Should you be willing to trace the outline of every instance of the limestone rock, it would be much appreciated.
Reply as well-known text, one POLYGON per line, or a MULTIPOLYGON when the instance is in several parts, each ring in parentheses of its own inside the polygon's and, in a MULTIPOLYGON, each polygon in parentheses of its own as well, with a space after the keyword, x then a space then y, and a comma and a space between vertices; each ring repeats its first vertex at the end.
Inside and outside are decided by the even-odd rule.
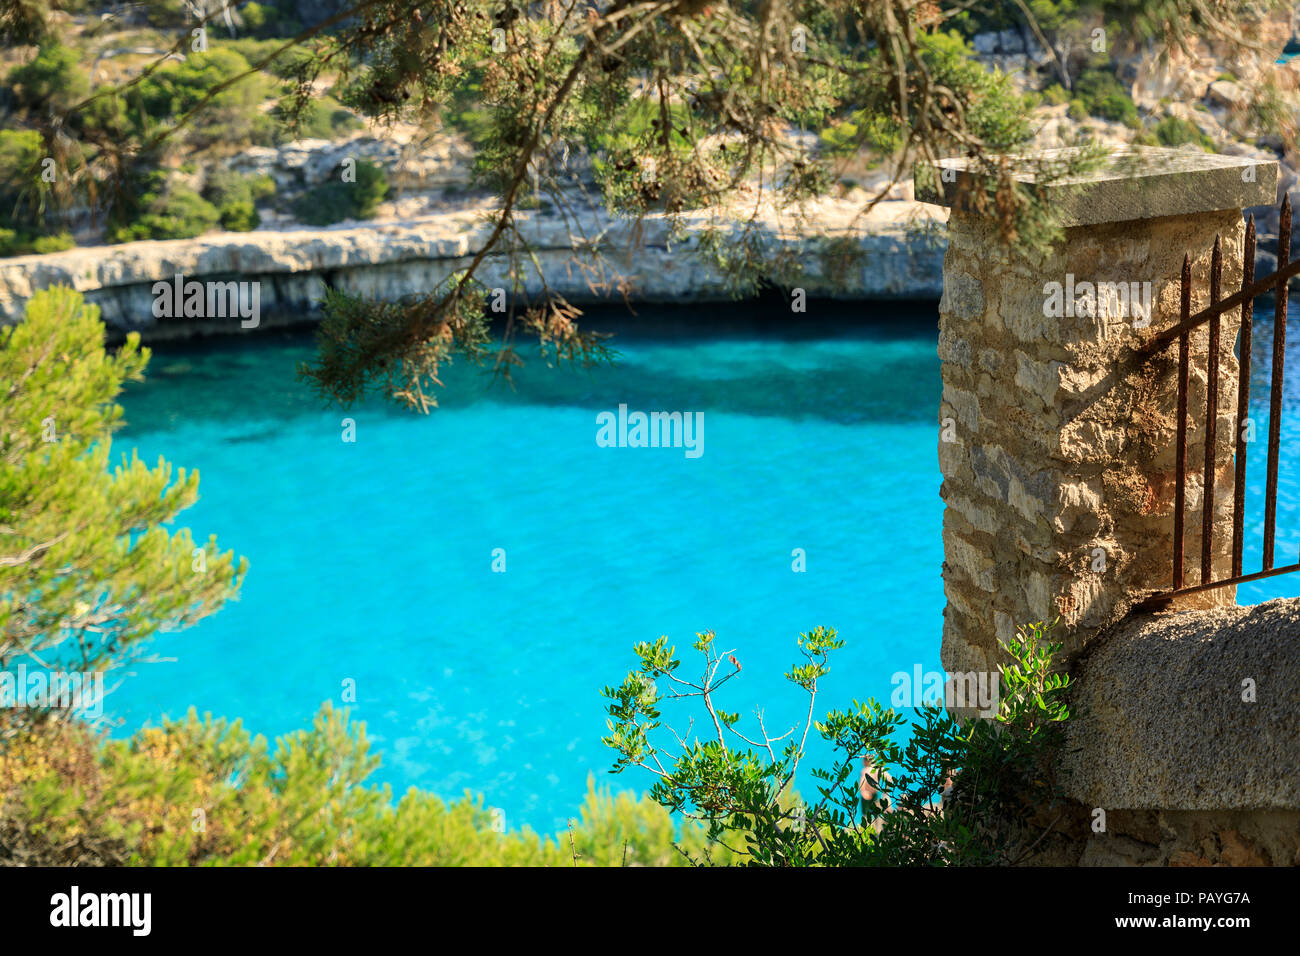
MULTIPOLYGON (((1138 615, 1127 620, 1102 637, 1071 674, 1076 682, 1079 716, 1069 723, 1065 762, 1068 795, 1088 805, 1114 809, 1222 810, 1297 809, 1292 770, 1300 764, 1300 599, 1281 599, 1250 607, 1232 607, 1138 615)), ((1224 850, 1235 864, 1250 861, 1252 849, 1239 838, 1224 850)))

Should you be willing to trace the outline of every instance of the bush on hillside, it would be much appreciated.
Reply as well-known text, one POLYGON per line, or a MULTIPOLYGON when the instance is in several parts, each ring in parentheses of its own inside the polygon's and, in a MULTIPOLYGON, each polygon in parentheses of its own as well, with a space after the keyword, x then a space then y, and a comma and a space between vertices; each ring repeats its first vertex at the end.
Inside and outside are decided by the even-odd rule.
POLYGON ((255 207, 258 202, 274 196, 276 188, 274 180, 268 175, 254 176, 244 175, 222 168, 209 174, 201 195, 216 208, 222 227, 232 231, 250 231, 261 222, 255 207))
POLYGON ((376 164, 363 160, 355 164, 355 182, 342 182, 343 167, 337 168, 330 181, 309 189, 297 198, 293 204, 294 215, 301 221, 313 225, 328 225, 347 219, 368 219, 389 191, 384 169, 376 164))
MULTIPOLYGON (((297 129, 282 128, 281 138, 310 139, 337 139, 364 127, 364 123, 350 110, 332 96, 324 95, 300 116, 297 129)), ((272 111, 273 116, 279 121, 282 115, 278 109, 272 111)))
POLYGON ((1042 101, 1048 105, 1054 106, 1069 102, 1070 98, 1069 92, 1059 83, 1053 83, 1044 88, 1041 93, 1042 101))
POLYGON ((0 134, 0 257, 59 251, 72 247, 75 243, 53 214, 50 199, 50 185, 41 176, 44 154, 40 135, 34 131, 2 130, 0 134))
POLYGON ((235 81, 251 68, 246 58, 231 48, 213 45, 206 53, 190 53, 183 62, 170 61, 141 81, 127 97, 128 111, 137 128, 145 129, 153 125, 173 122, 202 103, 204 107, 184 133, 187 144, 200 149, 220 144, 225 148, 242 145, 273 145, 275 138, 275 121, 261 108, 276 95, 271 80, 259 71, 235 81), (213 92, 226 83, 232 84, 213 92))
POLYGON ((142 0, 146 17, 151 26, 162 28, 169 28, 190 25, 194 24, 194 17, 188 0, 142 0))
POLYGON ((21 110, 37 110, 58 113, 65 112, 86 97, 90 90, 88 73, 81 63, 81 55, 76 51, 55 42, 41 47, 33 60, 10 71, 6 81, 12 91, 14 106, 21 110))
POLYGON ((1153 133, 1157 142, 1162 146, 1177 148, 1190 143, 1198 146, 1207 151, 1214 151, 1214 144, 1212 139, 1193 123, 1175 116, 1165 116, 1154 128, 1153 133))
POLYGON ((140 191, 127 206, 117 209, 109 233, 109 241, 116 243, 150 239, 170 239, 191 238, 216 228, 222 218, 216 207, 190 188, 168 180, 167 174, 159 170, 144 174, 140 179, 140 191))
POLYGON ((291 0, 282 0, 278 3, 273 1, 264 3, 249 2, 239 8, 238 14, 243 24, 242 33, 262 39, 269 38, 291 37, 302 31, 302 23, 298 20, 291 0))
POLYGON ((31 251, 35 254, 43 254, 63 251, 75 247, 75 242, 70 233, 65 231, 57 233, 38 236, 31 240, 31 251))
POLYGON ((1112 73, 1099 69, 1090 69, 1084 71, 1075 83, 1070 115, 1078 120, 1091 116, 1122 123, 1135 129, 1139 124, 1137 107, 1128 91, 1112 73))
POLYGON ((255 230, 260 223, 260 216, 252 202, 240 200, 228 203, 218 209, 219 221, 223 229, 236 232, 245 232, 255 230))

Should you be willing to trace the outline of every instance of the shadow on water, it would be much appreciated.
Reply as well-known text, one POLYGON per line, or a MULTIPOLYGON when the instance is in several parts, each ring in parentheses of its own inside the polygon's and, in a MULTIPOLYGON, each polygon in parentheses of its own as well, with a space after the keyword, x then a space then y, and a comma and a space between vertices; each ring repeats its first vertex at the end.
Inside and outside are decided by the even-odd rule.
MULTIPOLYGON (((522 350, 527 364, 516 372, 513 388, 487 370, 456 361, 446 368, 438 400, 443 409, 465 408, 484 401, 506 404, 603 409, 626 403, 630 409, 706 410, 793 420, 813 418, 840 423, 932 420, 938 398, 937 356, 916 343, 937 338, 937 310, 934 302, 809 302, 807 313, 792 314, 783 300, 762 299, 691 306, 592 309, 584 315, 584 327, 610 334, 609 344, 618 354, 613 366, 547 368, 534 346, 522 350)), ((310 384, 297 380, 296 366, 315 355, 311 331, 267 330, 256 335, 154 345, 145 383, 128 387, 126 398, 131 409, 127 432, 167 430, 197 421, 262 422, 320 415, 329 406, 310 384), (129 401, 141 392, 150 394, 148 403, 129 401)), ((406 411, 373 398, 364 407, 368 414, 409 415, 406 411)), ((257 442, 274 434, 262 426, 227 441, 257 442)))

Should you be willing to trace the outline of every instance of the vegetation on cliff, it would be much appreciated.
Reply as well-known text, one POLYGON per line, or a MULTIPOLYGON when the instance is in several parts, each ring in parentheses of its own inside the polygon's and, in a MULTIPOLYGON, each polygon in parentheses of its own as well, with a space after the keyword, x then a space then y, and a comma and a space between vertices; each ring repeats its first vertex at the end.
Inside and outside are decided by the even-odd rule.
MULTIPOLYGON (((968 199, 992 212, 1003 240, 1041 245, 1056 235, 1050 211, 1015 182, 1004 154, 1030 137, 1029 104, 1008 74, 975 61, 971 40, 996 30, 1018 35, 1021 49, 1042 51, 1025 65, 1056 83, 1080 113, 1139 125, 1118 67, 1123 51, 1155 46, 1190 52, 1207 39, 1224 51, 1256 46, 1261 14, 1279 3, 1241 5, 1239 24, 1206 0, 977 3, 851 2, 562 4, 531 11, 506 0, 354 0, 332 4, 321 22, 301 24, 292 3, 201 4, 202 19, 187 23, 178 4, 160 0, 145 7, 154 54, 117 61, 83 24, 52 15, 60 0, 35 0, 10 9, 0 28, 11 42, 32 44, 37 54, 8 75, 16 119, 41 137, 34 164, 21 167, 27 201, 4 223, 11 251, 66 241, 55 208, 80 206, 103 214, 116 238, 185 234, 222 222, 230 229, 250 226, 256 209, 208 210, 194 183, 164 184, 142 205, 128 186, 197 152, 213 162, 248 144, 265 143, 352 111, 378 127, 402 123, 426 132, 449 125, 466 132, 476 147, 479 184, 499 197, 488 240, 463 272, 403 303, 400 320, 390 321, 385 303, 363 303, 328 314, 318 359, 303 370, 324 396, 345 402, 373 390, 422 411, 433 407, 440 365, 453 355, 489 365, 506 377, 522 360, 514 346, 519 333, 541 338, 578 365, 602 360, 598 336, 578 326, 579 312, 554 291, 525 302, 524 277, 535 267, 513 213, 545 200, 568 215, 576 201, 597 201, 634 219, 654 212, 679 225, 690 215, 699 250, 736 274, 736 291, 752 291, 761 278, 797 285, 800 264, 770 247, 757 223, 761 195, 798 221, 800 201, 838 188, 836 162, 850 156, 884 163, 893 175, 867 200, 868 209, 921 162, 961 154, 994 174, 992 188, 968 199), (510 257, 517 279, 500 346, 479 351, 473 326, 482 319, 481 265, 488 254, 510 257), (64 51, 74 42, 103 53, 110 78, 88 85, 86 70, 64 51), (578 200, 572 186, 586 176, 599 194, 578 200)), ((290 207, 323 221, 356 203, 340 181, 290 207)), ((1039 170, 1040 181, 1077 172, 1097 159, 1088 152, 1039 170)), ((1260 91, 1281 136, 1294 139, 1275 89, 1260 91)), ((588 237, 583 249, 600 260, 602 241, 588 237)), ((87 12, 91 4, 73 0, 65 8, 87 12)))

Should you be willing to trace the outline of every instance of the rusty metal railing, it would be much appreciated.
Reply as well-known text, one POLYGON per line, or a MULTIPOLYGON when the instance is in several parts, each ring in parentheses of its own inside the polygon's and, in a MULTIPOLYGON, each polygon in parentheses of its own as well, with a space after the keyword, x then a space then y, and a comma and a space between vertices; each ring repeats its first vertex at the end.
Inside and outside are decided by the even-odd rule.
POLYGON ((1151 356, 1178 341, 1177 428, 1172 589, 1152 595, 1142 603, 1147 607, 1165 604, 1174 597, 1252 581, 1300 570, 1300 562, 1275 568, 1275 542, 1280 431, 1285 365, 1288 280, 1300 273, 1300 260, 1290 261, 1292 213, 1289 195, 1281 204, 1278 233, 1278 270, 1264 277, 1254 278, 1256 234, 1253 215, 1248 223, 1243 254, 1244 269, 1240 292, 1221 300, 1223 259, 1221 239, 1216 237, 1210 268, 1210 305, 1193 315, 1189 314, 1192 286, 1190 255, 1186 256, 1181 271, 1180 321, 1150 340, 1139 352, 1151 356), (1255 573, 1243 574, 1247 437, 1241 426, 1249 414, 1254 298, 1271 291, 1275 296, 1262 569, 1255 573), (1213 527, 1214 523, 1221 316, 1239 307, 1241 316, 1240 367, 1237 401, 1231 576, 1213 581, 1213 527), (1190 332, 1208 323, 1207 387, 1204 447, 1200 579, 1194 586, 1185 583, 1185 530, 1190 332))

